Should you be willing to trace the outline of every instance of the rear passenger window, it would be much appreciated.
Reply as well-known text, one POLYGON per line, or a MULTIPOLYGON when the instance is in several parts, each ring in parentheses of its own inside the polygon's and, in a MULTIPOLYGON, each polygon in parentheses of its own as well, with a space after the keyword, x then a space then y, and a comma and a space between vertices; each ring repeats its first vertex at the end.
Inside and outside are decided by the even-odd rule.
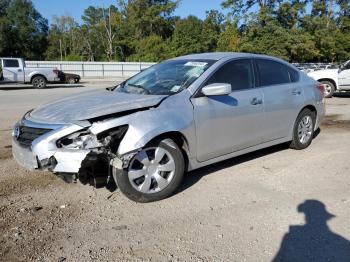
POLYGON ((257 59, 256 62, 258 69, 260 82, 260 86, 264 86, 282 84, 289 83, 291 82, 290 77, 287 66, 286 66, 281 63, 275 61, 262 59, 257 59))
POLYGON ((226 83, 231 84, 233 91, 246 89, 253 88, 254 86, 253 67, 250 59, 243 59, 241 60, 237 60, 229 62, 225 64, 214 73, 209 79, 206 84, 207 85, 218 83, 226 83))
POLYGON ((13 68, 17 68, 19 67, 19 63, 18 60, 10 59, 5 59, 4 62, 4 67, 13 68))
POLYGON ((288 68, 289 75, 290 77, 290 81, 294 83, 294 82, 298 82, 299 80, 299 72, 296 70, 292 68, 288 68))

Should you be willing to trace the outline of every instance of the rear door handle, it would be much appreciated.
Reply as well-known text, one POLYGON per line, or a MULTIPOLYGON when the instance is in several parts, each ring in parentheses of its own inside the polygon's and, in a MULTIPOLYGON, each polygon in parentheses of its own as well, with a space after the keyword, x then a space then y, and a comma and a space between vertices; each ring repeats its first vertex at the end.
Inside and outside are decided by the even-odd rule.
POLYGON ((262 100, 263 99, 253 98, 251 101, 251 105, 259 105, 263 103, 262 100))
POLYGON ((301 93, 301 91, 296 89, 292 91, 292 94, 295 95, 300 95, 301 93))

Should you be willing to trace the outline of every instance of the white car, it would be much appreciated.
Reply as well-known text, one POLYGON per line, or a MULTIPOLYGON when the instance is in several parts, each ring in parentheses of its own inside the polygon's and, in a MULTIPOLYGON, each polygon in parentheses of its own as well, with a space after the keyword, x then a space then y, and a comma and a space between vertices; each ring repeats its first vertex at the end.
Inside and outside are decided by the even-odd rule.
POLYGON ((341 91, 350 91, 350 60, 340 65, 339 69, 328 69, 310 72, 308 75, 309 76, 315 80, 324 84, 325 90, 325 97, 329 98, 333 96, 334 92, 341 91))
POLYGON ((0 58, 0 69, 1 67, 0 74, 0 83, 30 83, 36 88, 45 88, 48 83, 54 83, 60 81, 59 75, 59 70, 56 68, 31 68, 26 67, 24 59, 20 58, 0 58))

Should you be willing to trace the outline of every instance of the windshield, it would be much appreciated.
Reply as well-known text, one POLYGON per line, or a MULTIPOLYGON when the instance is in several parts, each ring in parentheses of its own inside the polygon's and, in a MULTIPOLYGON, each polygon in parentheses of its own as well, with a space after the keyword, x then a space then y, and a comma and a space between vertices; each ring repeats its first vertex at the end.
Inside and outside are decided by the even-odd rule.
POLYGON ((179 92, 188 87, 204 73, 215 61, 213 60, 170 60, 151 67, 131 78, 116 88, 116 91, 129 93, 153 95, 171 95, 179 92))

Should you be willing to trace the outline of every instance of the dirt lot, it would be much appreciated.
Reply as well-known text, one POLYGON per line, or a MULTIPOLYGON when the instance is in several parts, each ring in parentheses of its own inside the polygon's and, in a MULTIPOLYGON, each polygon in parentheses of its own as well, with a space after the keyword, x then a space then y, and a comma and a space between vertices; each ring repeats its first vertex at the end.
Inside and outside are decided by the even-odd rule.
POLYGON ((327 256, 336 261, 349 261, 350 217, 350 95, 346 94, 327 100, 327 117, 320 132, 309 149, 302 151, 289 150, 284 146, 278 146, 233 159, 198 170, 187 175, 181 189, 172 197, 160 202, 148 204, 137 204, 130 201, 118 192, 111 193, 104 189, 95 189, 77 184, 68 185, 49 173, 41 172, 29 172, 18 166, 11 157, 10 126, 28 110, 55 97, 100 87, 95 86, 70 88, 0 90, 0 261, 89 261, 93 260, 106 261, 271 261, 277 254, 290 258, 297 253, 294 262, 311 255, 313 261, 326 261, 327 256), (296 245, 298 252, 290 253, 296 245))

